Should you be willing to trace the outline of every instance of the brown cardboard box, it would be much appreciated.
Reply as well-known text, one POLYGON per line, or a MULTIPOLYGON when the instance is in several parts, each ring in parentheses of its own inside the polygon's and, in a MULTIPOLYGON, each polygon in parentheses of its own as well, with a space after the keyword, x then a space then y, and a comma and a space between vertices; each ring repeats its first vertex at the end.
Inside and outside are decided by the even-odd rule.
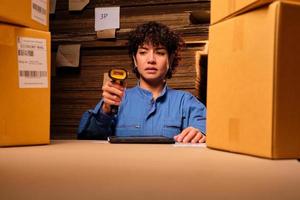
POLYGON ((270 158, 300 158, 300 66, 300 3, 291 3, 276 1, 268 6, 234 17, 211 26, 209 38, 210 42, 208 76, 208 88, 207 105, 208 109, 207 120, 207 143, 209 147, 270 158))
MULTIPOLYGON (((262 6, 271 2, 276 1, 277 0, 211 0, 211 24, 217 23, 218 22, 226 18, 228 18, 250 10, 262 6)), ((298 0, 293 0, 296 1, 300 1, 298 0)))
POLYGON ((46 31, 48 31, 49 27, 48 25, 49 23, 49 0, 19 0, 15 1, 9 0, 1 0, 0 11, 0 22, 2 22, 14 24, 29 27, 35 29, 46 31))
POLYGON ((39 144, 49 144, 50 114, 50 33, 27 28, 23 28, 16 26, 0 24, 0 101, 0 146, 28 145, 39 144))

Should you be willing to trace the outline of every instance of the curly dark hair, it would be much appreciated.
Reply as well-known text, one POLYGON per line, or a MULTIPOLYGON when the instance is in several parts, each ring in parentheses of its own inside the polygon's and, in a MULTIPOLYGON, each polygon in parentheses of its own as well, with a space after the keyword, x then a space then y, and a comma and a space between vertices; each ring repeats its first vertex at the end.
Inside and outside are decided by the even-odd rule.
POLYGON ((171 78, 173 73, 178 65, 181 58, 179 52, 184 46, 184 42, 180 35, 171 30, 168 26, 154 21, 150 21, 150 22, 142 24, 137 26, 136 29, 130 32, 129 37, 128 45, 129 55, 131 57, 133 65, 133 72, 136 74, 137 78, 140 78, 140 75, 136 69, 134 63, 133 58, 136 54, 139 47, 145 43, 150 43, 154 46, 158 46, 160 45, 164 46, 167 50, 169 56, 170 64, 169 69, 166 75, 166 78, 171 78))

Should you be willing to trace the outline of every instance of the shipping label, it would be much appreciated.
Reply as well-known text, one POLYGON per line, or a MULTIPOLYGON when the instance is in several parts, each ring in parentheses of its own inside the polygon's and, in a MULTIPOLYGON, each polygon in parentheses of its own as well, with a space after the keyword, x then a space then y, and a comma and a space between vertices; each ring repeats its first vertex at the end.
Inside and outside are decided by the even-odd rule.
POLYGON ((31 13, 31 15, 32 19, 44 25, 47 25, 47 0, 32 0, 31 13))
POLYGON ((19 71, 19 88, 48 88, 48 79, 47 52, 46 39, 42 39, 25 37, 18 37, 17 44, 18 65, 19 71))

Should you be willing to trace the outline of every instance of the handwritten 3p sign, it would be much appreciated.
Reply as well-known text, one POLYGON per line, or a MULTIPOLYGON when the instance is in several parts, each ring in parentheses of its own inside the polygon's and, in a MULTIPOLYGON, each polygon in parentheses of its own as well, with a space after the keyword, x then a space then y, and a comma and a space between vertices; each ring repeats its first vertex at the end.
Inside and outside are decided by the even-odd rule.
POLYGON ((95 8, 95 31, 99 31, 109 29, 115 29, 120 28, 120 7, 98 7, 100 8, 95 8))

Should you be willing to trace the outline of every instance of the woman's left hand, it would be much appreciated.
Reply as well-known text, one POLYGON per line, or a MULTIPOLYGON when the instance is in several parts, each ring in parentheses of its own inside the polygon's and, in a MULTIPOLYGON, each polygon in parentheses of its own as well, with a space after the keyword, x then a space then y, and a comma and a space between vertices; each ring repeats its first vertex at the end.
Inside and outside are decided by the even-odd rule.
POLYGON ((200 130, 193 127, 187 127, 179 134, 173 137, 176 142, 189 143, 204 143, 206 140, 206 136, 203 134, 202 134, 200 130))

